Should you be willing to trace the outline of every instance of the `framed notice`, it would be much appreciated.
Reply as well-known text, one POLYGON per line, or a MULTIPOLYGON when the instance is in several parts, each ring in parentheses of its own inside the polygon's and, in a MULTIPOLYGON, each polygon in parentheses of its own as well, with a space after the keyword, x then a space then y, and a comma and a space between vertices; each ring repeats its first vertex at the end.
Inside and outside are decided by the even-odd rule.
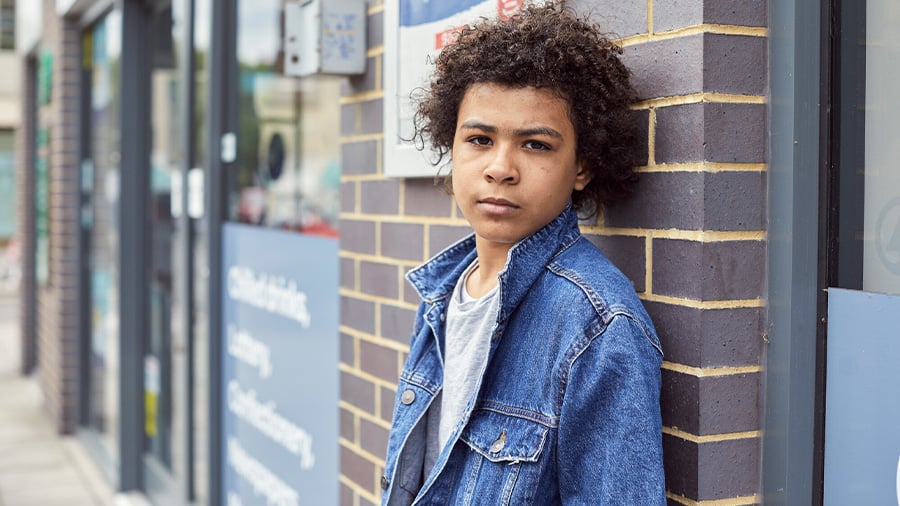
POLYGON ((433 69, 432 62, 441 49, 455 39, 455 34, 460 27, 483 18, 506 18, 519 13, 527 0, 460 0, 450 1, 428 0, 385 1, 384 87, 384 172, 386 176, 401 177, 433 177, 439 169, 432 164, 433 157, 428 147, 423 151, 418 151, 412 141, 414 112, 413 95, 417 88, 426 87, 433 69))

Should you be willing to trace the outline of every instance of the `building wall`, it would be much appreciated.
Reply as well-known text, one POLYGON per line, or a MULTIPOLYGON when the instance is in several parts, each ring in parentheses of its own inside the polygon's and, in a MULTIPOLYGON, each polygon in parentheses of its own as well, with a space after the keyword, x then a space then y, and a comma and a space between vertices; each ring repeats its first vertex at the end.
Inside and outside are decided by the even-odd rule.
MULTIPOLYGON (((27 100, 22 100, 21 113, 25 120, 17 141, 17 176, 19 180, 20 212, 19 221, 23 235, 23 244, 33 244, 35 212, 34 202, 35 180, 33 174, 35 161, 29 152, 35 148, 38 156, 48 159, 49 273, 47 282, 34 284, 26 278, 22 290, 23 304, 21 321, 24 350, 33 335, 37 345, 37 364, 46 407, 57 429, 63 434, 75 430, 78 380, 78 219, 79 213, 78 104, 80 61, 80 38, 77 26, 56 16, 55 2, 43 0, 43 33, 37 51, 48 50, 53 56, 52 92, 49 103, 37 105, 36 125, 32 125, 27 112, 36 103, 34 75, 27 71, 27 58, 21 59, 23 87, 28 87, 27 100), (36 147, 33 139, 27 138, 33 130, 47 128, 49 141, 46 148, 36 147), (34 308, 34 320, 29 311, 34 308)), ((27 258, 22 265, 31 273, 34 269, 34 258, 27 258)), ((34 256, 32 248, 24 248, 23 255, 34 256)))
MULTIPOLYGON (((646 163, 639 168, 641 183, 630 201, 609 211, 595 224, 582 230, 630 277, 654 320, 664 346, 662 406, 667 484, 670 504, 694 504, 722 499, 733 505, 759 503, 761 350, 763 345, 763 287, 766 239, 766 5, 765 1, 639 0, 581 0, 568 3, 579 12, 589 13, 621 42, 643 100, 636 107, 646 128, 646 163)), ((450 199, 428 179, 396 179, 383 176, 383 0, 371 0, 369 6, 368 65, 366 75, 349 80, 342 99, 341 328, 341 504, 361 506, 380 503, 380 479, 397 381, 408 347, 417 298, 402 275, 469 231, 450 199)))

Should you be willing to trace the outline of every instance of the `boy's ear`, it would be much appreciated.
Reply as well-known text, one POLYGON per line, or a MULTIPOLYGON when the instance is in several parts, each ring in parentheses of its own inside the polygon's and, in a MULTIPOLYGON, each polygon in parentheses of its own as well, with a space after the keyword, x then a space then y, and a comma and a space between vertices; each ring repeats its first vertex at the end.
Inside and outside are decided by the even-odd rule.
POLYGON ((593 175, 588 169, 587 165, 583 162, 578 161, 577 164, 578 173, 577 171, 576 176, 574 190, 579 191, 583 190, 590 182, 592 179, 593 175))

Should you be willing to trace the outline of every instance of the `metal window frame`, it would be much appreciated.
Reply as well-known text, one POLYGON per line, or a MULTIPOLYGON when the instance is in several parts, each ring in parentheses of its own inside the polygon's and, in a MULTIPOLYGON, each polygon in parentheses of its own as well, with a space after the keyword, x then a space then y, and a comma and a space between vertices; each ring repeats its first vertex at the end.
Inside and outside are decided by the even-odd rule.
POLYGON ((816 504, 822 500, 822 454, 824 343, 820 318, 824 295, 820 289, 824 281, 824 215, 821 211, 825 188, 824 171, 827 167, 828 105, 829 72, 825 66, 830 58, 827 33, 831 16, 830 0, 786 0, 768 3, 770 82, 769 119, 770 123, 768 189, 769 204, 768 285, 768 315, 762 472, 762 503, 777 505, 816 504))

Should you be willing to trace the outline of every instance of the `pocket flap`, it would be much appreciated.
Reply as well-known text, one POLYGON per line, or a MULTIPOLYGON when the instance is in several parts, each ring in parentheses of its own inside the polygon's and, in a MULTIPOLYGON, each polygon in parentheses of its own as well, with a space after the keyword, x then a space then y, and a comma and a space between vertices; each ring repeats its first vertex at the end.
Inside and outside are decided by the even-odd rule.
POLYGON ((461 433, 460 438, 473 449, 492 461, 519 461, 534 462, 538 459, 549 431, 548 427, 532 420, 493 411, 481 410, 475 410, 470 418, 468 423, 461 433))

